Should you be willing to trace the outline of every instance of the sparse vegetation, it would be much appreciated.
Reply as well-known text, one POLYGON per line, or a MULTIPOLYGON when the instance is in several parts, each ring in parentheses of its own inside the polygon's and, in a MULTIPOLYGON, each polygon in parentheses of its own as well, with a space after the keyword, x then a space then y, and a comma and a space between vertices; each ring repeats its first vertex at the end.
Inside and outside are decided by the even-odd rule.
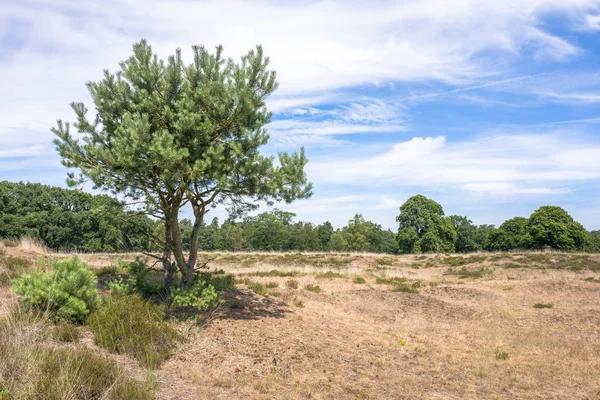
POLYGON ((322 292, 322 288, 320 286, 311 284, 308 284, 304 286, 304 289, 311 292, 318 293, 322 292))
POLYGON ((278 288, 279 286, 280 285, 276 282, 269 282, 264 286, 269 289, 278 288))
POLYGON ((297 289, 299 286, 299 282, 296 280, 290 280, 286 281, 286 287, 292 289, 297 289))
POLYGON ((324 273, 319 273, 315 274, 315 278, 318 279, 335 279, 339 278, 340 279, 344 279, 348 278, 348 276, 344 274, 337 273, 332 271, 328 271, 324 273))
POLYGON ((256 282, 250 282, 246 284, 248 288, 254 292, 256 294, 261 296, 265 296, 269 295, 265 287, 262 283, 256 282))
POLYGON ((164 320, 165 312, 164 307, 150 303, 137 295, 107 297, 99 310, 89 316, 87 323, 94 334, 94 342, 112 352, 129 354, 136 359, 144 366, 148 368, 156 368, 168 357, 180 336, 172 326, 164 320))
POLYGON ((359 276, 355 276, 353 280, 353 283, 360 284, 365 284, 366 282, 366 281, 363 277, 359 276))
POLYGON ((509 359, 510 357, 509 353, 508 353, 504 351, 499 348, 496 348, 495 352, 495 356, 496 360, 503 361, 505 361, 509 359))
POLYGON ((553 308, 554 306, 553 304, 549 303, 535 303, 533 307, 537 309, 553 308))

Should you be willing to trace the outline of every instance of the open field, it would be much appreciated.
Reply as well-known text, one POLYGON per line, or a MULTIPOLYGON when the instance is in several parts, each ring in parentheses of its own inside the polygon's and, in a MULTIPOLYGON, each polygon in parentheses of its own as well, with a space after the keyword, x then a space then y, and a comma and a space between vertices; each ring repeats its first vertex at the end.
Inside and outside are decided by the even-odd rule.
MULTIPOLYGON (((177 323, 186 340, 169 360, 151 373, 157 399, 600 399, 600 255, 543 253, 401 256, 366 254, 335 254, 213 253, 201 255, 212 260, 209 265, 235 274, 238 282, 219 309, 203 316, 200 324, 177 323)), ((4 260, 13 256, 42 264, 49 258, 67 256, 30 248, 0 246, 4 260)), ((110 355, 133 379, 145 379, 149 374, 127 355, 110 355)), ((0 286, 0 316, 6 317, 17 302, 8 285, 0 286)), ((118 255, 80 254, 94 269, 115 263, 118 255)), ((95 346, 86 327, 81 327, 81 339, 70 347, 87 347, 101 354, 107 354, 95 346)), ((133 260, 134 253, 120 256, 133 260)), ((46 340, 43 345, 54 346, 53 342, 46 340)))

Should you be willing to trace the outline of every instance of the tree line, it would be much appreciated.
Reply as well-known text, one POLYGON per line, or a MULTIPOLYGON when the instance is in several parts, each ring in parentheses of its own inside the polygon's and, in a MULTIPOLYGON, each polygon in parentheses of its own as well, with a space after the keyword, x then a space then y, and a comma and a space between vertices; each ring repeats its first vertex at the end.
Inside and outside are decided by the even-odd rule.
MULTIPOLYGON (((600 252, 600 231, 587 231, 564 210, 555 206, 544 206, 533 212, 529 218, 517 217, 507 220, 497 227, 493 225, 475 225, 467 217, 455 215, 445 216, 442 206, 433 200, 417 194, 401 206, 397 219, 399 230, 394 232, 364 218, 361 214, 356 214, 343 228, 335 229, 329 221, 319 224, 295 220, 296 214, 276 209, 240 219, 229 218, 221 223, 217 218, 201 226, 197 240, 198 249, 206 251, 358 251, 382 253, 463 253, 475 251, 505 251, 527 249, 554 249, 566 251, 585 251, 600 252)), ((160 249, 155 239, 165 237, 164 225, 156 220, 127 209, 119 200, 106 195, 94 195, 76 190, 47 186, 37 183, 14 183, 5 181, 0 183, 0 237, 17 239, 26 236, 35 237, 52 249, 89 252, 156 251, 160 249)), ((184 250, 188 251, 193 223, 188 218, 179 221, 184 250)))

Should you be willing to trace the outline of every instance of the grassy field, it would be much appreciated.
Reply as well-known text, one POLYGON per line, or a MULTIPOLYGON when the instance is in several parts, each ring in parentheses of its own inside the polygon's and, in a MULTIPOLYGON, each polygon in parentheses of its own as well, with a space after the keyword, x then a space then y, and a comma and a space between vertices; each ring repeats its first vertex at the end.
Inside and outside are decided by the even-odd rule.
MULTIPOLYGON (((171 357, 160 367, 149 373, 126 355, 109 355, 95 345, 85 326, 69 345, 47 337, 40 345, 89 351, 113 359, 128 380, 152 382, 152 392, 159 399, 600 399, 600 255, 548 253, 398 256, 366 254, 272 253, 203 253, 212 268, 221 268, 236 275, 236 288, 226 293, 226 303, 203 317, 198 325, 179 321, 177 329, 185 337, 171 357)), ((20 268, 20 264, 10 259, 25 259, 36 265, 65 254, 50 254, 36 247, 1 247, 0 274, 9 277, 11 268, 20 268)), ((119 256, 131 260, 137 255, 81 254, 93 269, 113 264, 119 256)), ((0 285, 0 317, 9 317, 17 301, 8 284, 0 285)))

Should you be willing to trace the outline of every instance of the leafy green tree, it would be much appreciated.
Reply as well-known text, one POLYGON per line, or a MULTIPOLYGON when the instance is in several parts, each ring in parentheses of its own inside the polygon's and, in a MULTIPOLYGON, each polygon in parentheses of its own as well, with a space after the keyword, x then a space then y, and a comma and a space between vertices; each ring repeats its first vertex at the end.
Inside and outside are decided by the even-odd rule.
POLYGON ((505 251, 519 249, 527 249, 530 245, 531 239, 527 232, 528 219, 523 217, 515 217, 502 223, 499 228, 489 233, 485 249, 492 251, 505 251))
POLYGON ((400 208, 400 214, 396 219, 399 224, 399 230, 397 238, 399 249, 402 253, 412 253, 453 252, 457 234, 452 222, 445 215, 442 206, 436 202, 422 195, 417 195, 408 199, 400 208))
POLYGON ((490 234, 496 230, 495 226, 490 224, 484 224, 477 227, 474 239, 478 249, 485 249, 489 239, 490 234))
POLYGON ((332 224, 328 221, 327 221, 317 227, 318 232, 318 236, 320 243, 320 249, 324 251, 330 249, 330 241, 334 231, 332 224))
POLYGON ((594 230, 590 232, 589 233, 589 242, 588 251, 596 253, 600 253, 600 230, 594 230))
POLYGON ((276 210, 262 213, 256 216, 247 217, 244 221, 245 231, 246 229, 248 247, 253 250, 281 251, 288 248, 290 231, 289 228, 295 214, 276 210))
POLYGON ((460 216, 454 215, 448 217, 452 223, 457 234, 455 245, 456 252, 463 253, 476 251, 481 249, 480 245, 477 240, 477 232, 478 228, 466 216, 460 216))
POLYGON ((345 237, 344 233, 340 230, 338 229, 332 234, 331 239, 329 245, 329 249, 332 251, 348 251, 348 244, 345 237))
POLYGON ((280 153, 277 164, 272 157, 263 156, 258 150, 268 142, 269 136, 264 127, 273 115, 266 109, 265 99, 278 88, 275 72, 268 69, 269 60, 260 46, 249 52, 238 63, 224 59, 220 45, 213 54, 200 46, 193 47, 193 63, 184 65, 179 50, 166 61, 159 60, 145 40, 133 45, 133 55, 120 64, 117 74, 106 71, 101 81, 87 83, 96 111, 91 121, 87 116, 88 110, 83 103, 73 103, 77 135, 72 134, 69 125, 59 120, 54 132, 57 149, 65 167, 79 169, 80 175, 69 173, 68 183, 74 186, 90 180, 95 188, 109 190, 126 198, 143 202, 146 211, 163 222, 165 235, 162 260, 165 271, 166 286, 170 287, 175 267, 181 272, 183 285, 189 287, 193 284, 198 256, 198 238, 206 213, 214 206, 226 203, 232 215, 256 208, 259 200, 291 202, 296 199, 309 197, 312 193, 304 171, 307 161, 302 148, 299 153, 280 153), (191 206, 194 218, 189 240, 190 245, 189 256, 185 257, 179 219, 180 209, 187 204, 191 206))
POLYGON ((298 221, 289 227, 290 231, 289 238, 288 250, 311 251, 320 250, 321 246, 317 230, 311 223, 298 221))
POLYGON ((230 220, 225 221, 220 230, 220 237, 219 248, 224 250, 239 251, 243 249, 246 242, 245 232, 243 230, 240 225, 230 220))
POLYGON ((557 206, 543 206, 532 213, 528 221, 526 229, 531 239, 531 247, 537 249, 543 249, 550 248, 562 250, 584 250, 589 244, 589 237, 587 232, 583 226, 577 222, 563 209, 557 206))
POLYGON ((31 236, 37 238, 50 248, 74 251, 109 251, 148 250, 152 249, 151 236, 154 224, 151 219, 138 213, 125 211, 124 207, 117 199, 104 195, 92 195, 88 193, 43 185, 36 183, 13 183, 5 181, 0 183, 0 237, 18 239, 24 236, 31 236))

